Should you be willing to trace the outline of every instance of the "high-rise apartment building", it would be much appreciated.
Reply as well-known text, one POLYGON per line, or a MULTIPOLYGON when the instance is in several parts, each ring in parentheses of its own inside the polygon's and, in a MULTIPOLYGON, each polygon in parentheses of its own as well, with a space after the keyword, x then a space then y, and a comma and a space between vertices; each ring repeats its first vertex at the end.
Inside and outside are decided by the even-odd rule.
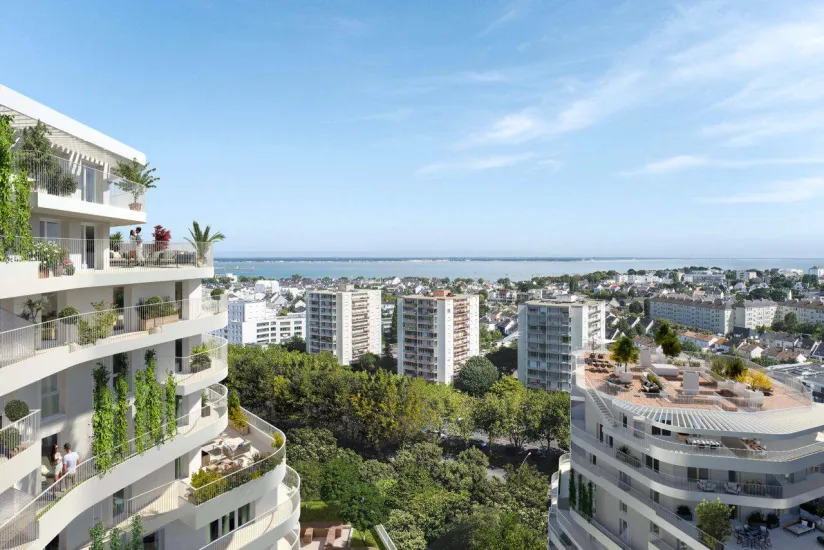
POLYGON ((227 388, 220 383, 228 373, 226 339, 209 334, 227 325, 227 300, 204 293, 200 279, 214 276, 212 244, 153 238, 144 231, 141 240, 127 239, 129 229, 145 224, 152 191, 117 174, 119 162, 146 166, 145 154, 0 85, 0 115, 12 117, 0 121, 0 188, 13 187, 14 214, 5 209, 0 216, 30 216, 32 243, 20 223, 4 236, 0 267, 0 478, 0 549, 78 549, 90 546, 89 528, 100 522, 106 530, 116 526, 129 533, 134 516, 142 516, 142 536, 145 549, 298 548, 299 492, 297 474, 286 465, 282 432, 245 410, 249 426, 233 428, 229 421, 227 388), (113 391, 115 407, 104 396, 113 391))
POLYGON ((316 353, 329 352, 336 356, 340 364, 348 365, 357 362, 363 354, 368 353, 379 355, 381 351, 381 290, 355 289, 353 285, 343 285, 336 290, 320 290, 306 292, 306 341, 308 353, 316 353))
POLYGON ((727 334, 733 331, 735 320, 734 302, 727 300, 695 298, 683 295, 672 294, 655 297, 650 300, 650 315, 654 318, 663 318, 682 325, 710 331, 717 334, 727 334))
POLYGON ((581 299, 573 295, 564 295, 551 300, 531 301, 519 305, 519 317, 518 378, 527 386, 541 389, 569 391, 571 374, 574 369, 573 351, 600 347, 605 341, 605 325, 606 303, 601 301, 581 299))
POLYGON ((228 304, 228 325, 219 332, 231 344, 257 344, 264 345, 273 344, 278 345, 293 337, 304 338, 306 334, 305 329, 305 312, 281 315, 279 311, 270 307, 264 301, 230 300, 228 304))
MULTIPOLYGON (((824 460, 824 445, 819 434, 824 425, 821 406, 813 402, 812 391, 789 374, 770 373, 765 383, 760 380, 758 388, 719 376, 704 366, 686 368, 650 363, 648 354, 642 351, 642 366, 617 370, 608 357, 579 352, 573 393, 583 399, 573 403, 571 414, 571 452, 561 458, 559 473, 553 475, 550 517, 550 540, 559 548, 681 549, 736 548, 736 536, 722 544, 701 529, 696 507, 704 500, 730 506, 730 520, 740 527, 747 524, 755 511, 765 518, 774 513, 779 526, 797 524, 803 513, 798 506, 824 496, 820 467, 824 460), (569 493, 574 477, 575 495, 569 493)), ((742 541, 747 547, 793 547, 797 534, 780 529, 758 529, 742 541)))
POLYGON ((399 297, 397 301, 398 373, 421 378, 431 382, 452 383, 457 377, 461 367, 468 358, 479 354, 479 295, 450 295, 447 291, 439 290, 428 296, 414 295, 399 297))

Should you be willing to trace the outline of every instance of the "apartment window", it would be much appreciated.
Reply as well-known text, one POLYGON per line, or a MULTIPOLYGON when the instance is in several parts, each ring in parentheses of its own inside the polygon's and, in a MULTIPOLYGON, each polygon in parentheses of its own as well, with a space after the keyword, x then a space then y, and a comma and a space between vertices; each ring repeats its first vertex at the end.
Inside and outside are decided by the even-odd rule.
POLYGON ((55 221, 51 221, 41 220, 39 223, 40 238, 41 236, 50 240, 54 239, 58 239, 60 236, 59 227, 59 223, 55 221))
POLYGON ((47 419, 61 413, 60 392, 60 386, 59 373, 43 378, 41 382, 41 415, 43 419, 47 419))
POLYGON ((620 513, 626 515, 628 512, 628 508, 626 503, 622 501, 619 501, 619 509, 620 513))
POLYGON ((220 524, 220 520, 215 520, 210 523, 209 528, 208 538, 207 542, 212 542, 220 537, 219 532, 220 524))
POLYGON ((650 497, 652 501, 659 504, 660 494, 658 491, 650 490, 650 497))
POLYGON ((659 468, 660 464, 659 459, 656 459, 648 455, 645 455, 645 462, 647 467, 657 472, 659 471, 659 468))
POLYGON ((628 523, 625 519, 621 518, 619 521, 619 537, 623 538, 627 538, 629 529, 628 523))
POLYGON ((175 372, 180 373, 183 369, 183 340, 178 338, 175 342, 175 372))
POLYGON ((187 477, 184 472, 184 456, 179 456, 181 457, 176 458, 174 464, 174 471, 175 479, 182 479, 187 477))
POLYGON ((226 535, 235 529, 235 512, 233 511, 228 514, 222 517, 222 536, 226 535))
POLYGON ((707 468, 688 467, 688 481, 709 480, 709 472, 707 468))
POLYGON ((237 509, 237 523, 238 527, 239 527, 250 521, 251 508, 251 504, 247 504, 237 509))
POLYGON ((125 488, 115 492, 112 496, 112 515, 116 518, 125 512, 125 488))
POLYGON ((659 536, 660 534, 660 529, 658 525, 653 522, 650 522, 650 532, 652 535, 659 536))

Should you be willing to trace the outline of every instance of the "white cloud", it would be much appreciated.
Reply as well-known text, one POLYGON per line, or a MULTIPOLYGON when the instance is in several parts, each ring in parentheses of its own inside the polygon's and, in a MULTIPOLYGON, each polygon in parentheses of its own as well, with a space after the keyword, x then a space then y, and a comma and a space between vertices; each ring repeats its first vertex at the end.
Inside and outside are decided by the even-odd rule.
POLYGON ((522 143, 542 134, 544 131, 542 122, 532 115, 524 112, 507 115, 499 119, 486 131, 471 135, 461 146, 466 147, 522 143))
POLYGON ((714 197, 706 197, 699 200, 703 202, 726 204, 778 204, 804 202, 824 195, 824 178, 806 178, 797 180, 771 183, 762 190, 757 192, 747 192, 724 196, 714 197))
POLYGON ((750 117, 733 122, 725 122, 705 127, 702 131, 705 135, 723 137, 725 145, 737 147, 754 145, 768 139, 781 136, 803 133, 809 130, 819 130, 824 123, 824 110, 817 111, 781 112, 771 114, 764 114, 750 117))
POLYGON ((494 155, 482 157, 478 157, 455 161, 435 163, 424 166, 417 171, 420 174, 425 174, 430 175, 446 171, 459 170, 482 170, 502 168, 521 164, 535 156, 531 152, 518 155, 494 155))
POLYGON ((506 77, 499 71, 489 71, 477 72, 471 71, 464 74, 464 78, 470 82, 479 83, 497 83, 507 81, 506 77))
POLYGON ((729 169, 743 169, 757 166, 780 165, 809 165, 824 164, 824 157, 771 158, 756 158, 745 160, 725 160, 687 155, 681 155, 658 161, 649 163, 638 169, 621 173, 622 176, 645 175, 653 175, 671 173, 697 167, 711 167, 729 169))

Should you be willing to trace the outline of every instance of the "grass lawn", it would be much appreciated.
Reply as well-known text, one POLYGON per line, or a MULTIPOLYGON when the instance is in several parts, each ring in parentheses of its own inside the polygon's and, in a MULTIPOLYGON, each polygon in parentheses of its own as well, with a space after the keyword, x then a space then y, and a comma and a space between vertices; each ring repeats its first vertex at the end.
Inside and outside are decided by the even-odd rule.
MULTIPOLYGON (((341 522, 338 506, 321 501, 310 501, 301 503, 301 512, 300 519, 301 523, 306 522, 341 522)), ((372 528, 366 532, 353 529, 350 544, 351 547, 373 547, 381 550, 385 550, 379 539, 372 528)))

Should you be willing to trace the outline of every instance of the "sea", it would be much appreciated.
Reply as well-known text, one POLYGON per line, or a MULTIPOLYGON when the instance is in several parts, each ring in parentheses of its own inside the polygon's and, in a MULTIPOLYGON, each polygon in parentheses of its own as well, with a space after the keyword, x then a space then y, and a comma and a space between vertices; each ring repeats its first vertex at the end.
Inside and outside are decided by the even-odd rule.
POLYGON ((593 272, 614 270, 623 273, 630 269, 657 270, 691 267, 715 267, 734 270, 747 269, 793 268, 806 270, 810 267, 824 262, 824 260, 812 258, 268 258, 258 257, 254 258, 217 258, 215 262, 216 274, 232 273, 238 276, 244 275, 252 277, 283 278, 296 274, 311 278, 329 277, 334 278, 347 277, 388 278, 392 277, 451 278, 482 278, 493 281, 505 277, 513 280, 525 280, 535 277, 568 274, 584 274, 593 272))

